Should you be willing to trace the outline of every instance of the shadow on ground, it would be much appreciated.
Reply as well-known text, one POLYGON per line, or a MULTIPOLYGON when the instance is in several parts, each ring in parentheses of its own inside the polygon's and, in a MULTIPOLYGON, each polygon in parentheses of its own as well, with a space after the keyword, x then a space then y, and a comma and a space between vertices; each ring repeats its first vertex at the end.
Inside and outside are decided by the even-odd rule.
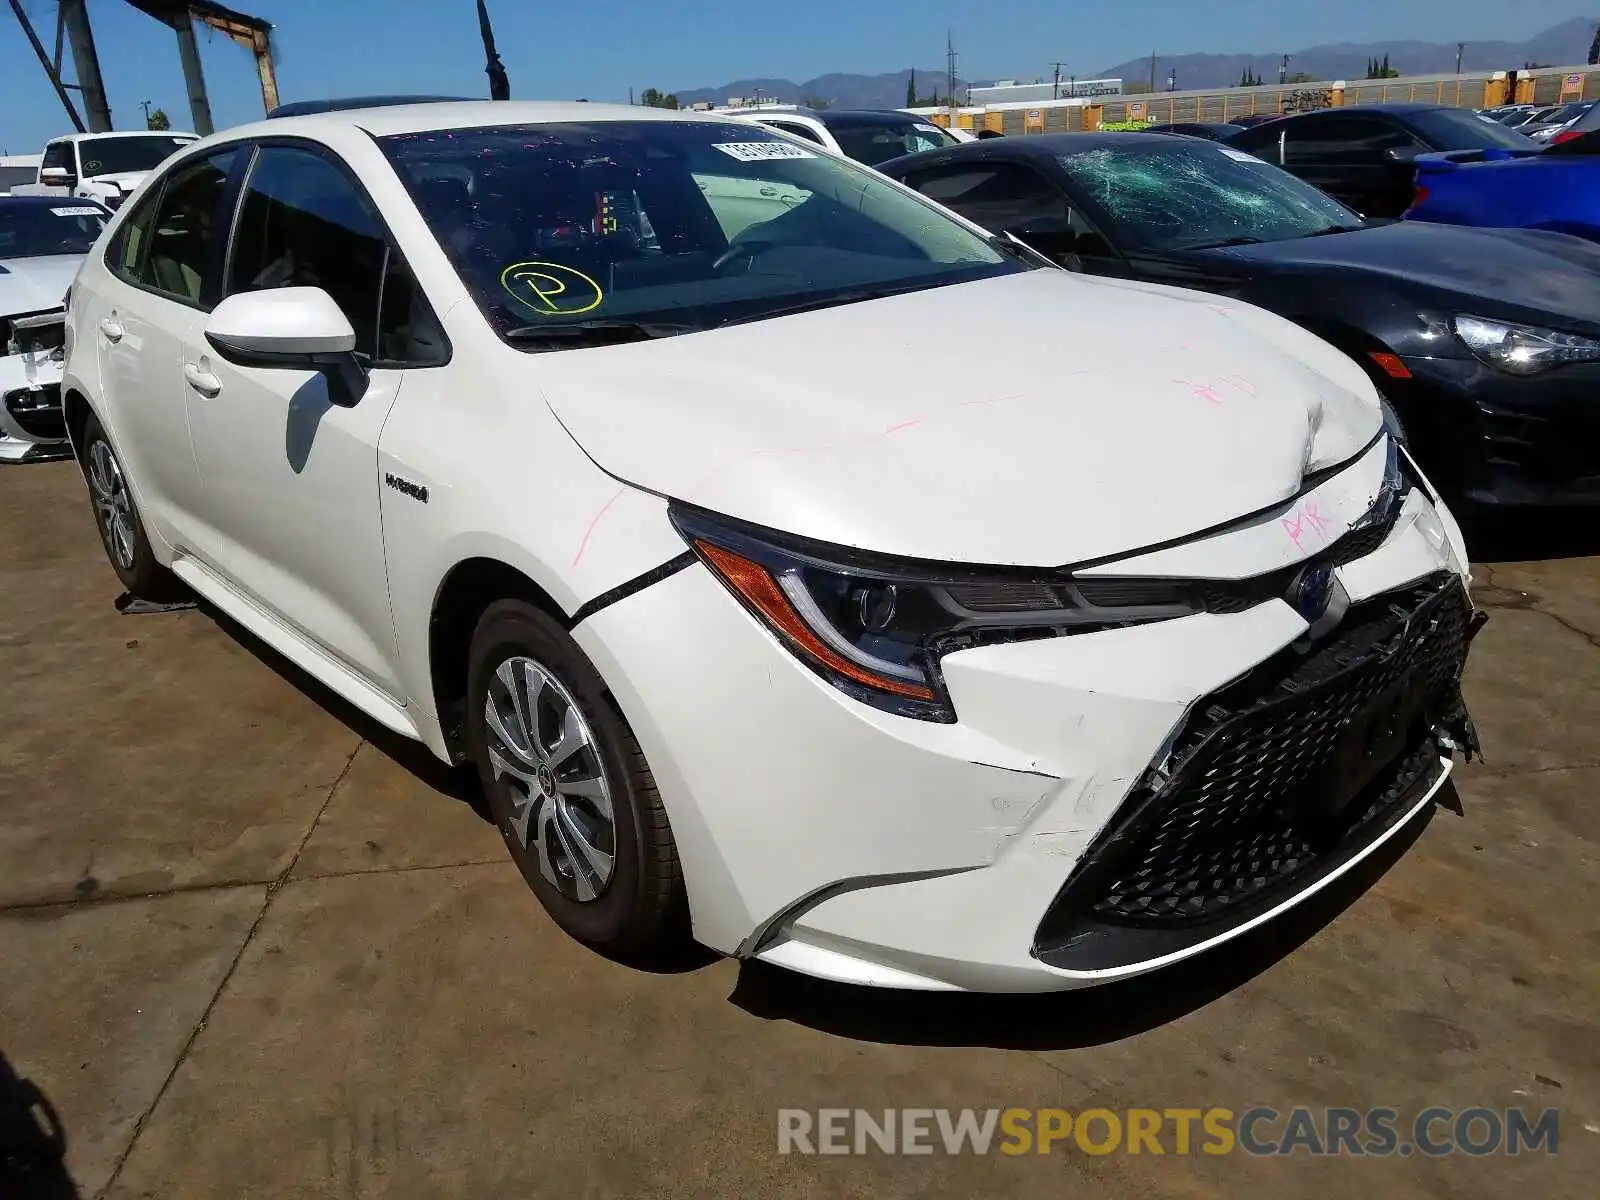
POLYGON ((53 1106, 33 1081, 21 1078, 0 1051, 0 1195, 9 1200, 76 1200, 82 1195, 65 1167, 66 1137, 53 1106))
POLYGON ((1593 509, 1576 508, 1552 510, 1548 512, 1475 515, 1463 525, 1470 558, 1473 562, 1488 564, 1585 557, 1600 554, 1600 524, 1593 509))
POLYGON ((453 768, 441 762, 424 745, 383 726, 261 641, 215 606, 187 591, 170 606, 140 606, 125 594, 116 601, 117 611, 129 616, 157 615, 163 612, 192 607, 201 612, 240 647, 317 704, 321 709, 393 760, 432 789, 469 806, 486 823, 493 820, 470 768, 453 768))
MULTIPOLYGON (((1040 1050, 1080 1049, 1115 1042, 1175 1021, 1238 988, 1302 946, 1364 894, 1403 856, 1433 818, 1432 806, 1376 852, 1330 886, 1282 916, 1220 948, 1152 974, 1083 991, 1001 996, 880 990, 825 982, 753 961, 744 962, 730 1001, 753 1015, 767 1020, 786 1020, 846 1038, 886 1044, 1040 1050)), ((1454 812, 1460 808, 1453 784, 1448 783, 1438 796, 1438 806, 1454 812)))

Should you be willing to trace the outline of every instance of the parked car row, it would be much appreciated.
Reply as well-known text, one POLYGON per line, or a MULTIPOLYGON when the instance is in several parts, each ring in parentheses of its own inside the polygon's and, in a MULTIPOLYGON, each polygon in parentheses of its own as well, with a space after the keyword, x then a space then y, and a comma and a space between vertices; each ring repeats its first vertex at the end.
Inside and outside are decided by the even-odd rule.
POLYGON ((1563 124, 1545 126, 1539 142, 1494 118, 1495 109, 1480 113, 1434 105, 1396 105, 1337 108, 1274 118, 1241 130, 1224 125, 1159 125, 1147 130, 1219 141, 1291 171, 1368 218, 1392 218, 1468 226, 1546 230, 1600 241, 1600 107, 1587 104, 1562 106, 1563 124))
MULTIPOLYGON (((271 119, 186 146, 122 206, 77 273, 68 298, 63 411, 109 559, 123 588, 157 598, 184 584, 374 719, 477 772, 509 851, 545 908, 573 937, 612 954, 657 949, 682 939, 822 977, 899 988, 1035 991, 1103 984, 1193 956, 1288 911, 1413 825, 1476 741, 1459 682, 1476 627, 1461 533, 1360 358, 1230 288, 1196 291, 1203 272, 1265 275, 1273 240, 1305 243, 1278 290, 1331 287, 1311 248, 1380 260, 1385 229, 1301 237, 1362 220, 1284 172, 1229 147, 1160 136, 975 140, 883 165, 916 187, 756 122, 627 107, 499 102, 402 106, 271 119), (1017 240, 993 182, 1001 163, 1034 172, 1062 218, 1021 228, 1058 259, 1166 265, 1073 274, 1017 240), (1183 196, 1226 186, 1256 200, 1230 211, 1183 196), (976 351, 937 352, 958 330, 976 351), (1162 213, 1179 201, 1188 233, 1162 213)), ((1493 362, 1489 328, 1511 314, 1473 299, 1475 324, 1447 332, 1493 362)))

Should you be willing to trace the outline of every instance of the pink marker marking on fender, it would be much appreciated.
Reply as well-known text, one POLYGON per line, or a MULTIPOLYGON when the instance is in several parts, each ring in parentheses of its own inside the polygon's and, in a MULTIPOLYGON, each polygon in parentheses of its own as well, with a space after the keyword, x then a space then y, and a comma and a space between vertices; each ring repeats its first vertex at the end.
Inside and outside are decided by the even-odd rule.
POLYGON ((1289 517, 1283 517, 1280 521, 1282 527, 1297 547, 1303 548, 1301 539, 1303 535, 1303 519, 1293 519, 1289 517))
POLYGON ((1237 375, 1223 376, 1223 381, 1235 389, 1251 396, 1255 396, 1259 394, 1258 390, 1255 384, 1247 378, 1237 375))
POLYGON ((885 429, 885 435, 890 435, 914 427, 923 423, 927 419, 924 417, 919 417, 911 420, 900 422, 885 429))
POLYGON ((577 566, 584 554, 592 533, 599 522, 609 510, 624 494, 627 489, 623 487, 618 489, 600 509, 591 520, 585 530, 578 546, 572 565, 577 566))

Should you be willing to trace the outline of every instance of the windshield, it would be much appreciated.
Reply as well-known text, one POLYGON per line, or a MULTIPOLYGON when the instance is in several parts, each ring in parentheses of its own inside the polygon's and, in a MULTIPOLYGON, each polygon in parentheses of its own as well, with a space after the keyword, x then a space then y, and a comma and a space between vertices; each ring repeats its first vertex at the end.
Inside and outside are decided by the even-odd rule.
POLYGON ((1407 115, 1407 119, 1427 140, 1435 150, 1443 152, 1492 148, 1517 149, 1537 149, 1540 144, 1488 117, 1469 109, 1422 109, 1407 115))
POLYGON ((1339 227, 1360 227, 1364 222, 1357 214, 1287 172, 1243 152, 1211 142, 1164 140, 1159 144, 1135 141, 1125 147, 1105 145, 1058 157, 1082 197, 1097 207, 1113 238, 1156 250, 1176 250, 1292 239, 1339 227))
POLYGON ((24 201, 19 202, 0 199, 0 259, 81 254, 88 253, 103 227, 108 215, 96 206, 77 203, 24 201))
POLYGON ((445 130, 383 138, 381 145, 495 331, 519 343, 555 326, 629 323, 680 332, 755 318, 798 306, 810 307, 963 282, 1023 270, 1026 266, 936 208, 866 169, 750 124, 649 120, 445 130))
POLYGON ((892 114, 845 113, 831 114, 824 111, 820 117, 845 154, 870 166, 876 166, 897 157, 956 144, 956 139, 938 126, 926 121, 908 116, 892 114))
POLYGON ((125 137, 93 138, 80 142, 78 146, 82 170, 85 176, 98 176, 151 170, 172 154, 195 139, 172 136, 131 136, 125 137))

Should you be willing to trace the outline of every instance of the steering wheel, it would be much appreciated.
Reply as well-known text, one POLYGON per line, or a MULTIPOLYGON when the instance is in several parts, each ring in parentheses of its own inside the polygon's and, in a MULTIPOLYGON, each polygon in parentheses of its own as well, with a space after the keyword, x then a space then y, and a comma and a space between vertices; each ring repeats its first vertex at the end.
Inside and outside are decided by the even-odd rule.
POLYGON ((736 237, 722 254, 712 264, 712 271, 717 272, 736 259, 742 257, 753 259, 767 250, 774 248, 778 244, 772 239, 741 239, 736 237))

